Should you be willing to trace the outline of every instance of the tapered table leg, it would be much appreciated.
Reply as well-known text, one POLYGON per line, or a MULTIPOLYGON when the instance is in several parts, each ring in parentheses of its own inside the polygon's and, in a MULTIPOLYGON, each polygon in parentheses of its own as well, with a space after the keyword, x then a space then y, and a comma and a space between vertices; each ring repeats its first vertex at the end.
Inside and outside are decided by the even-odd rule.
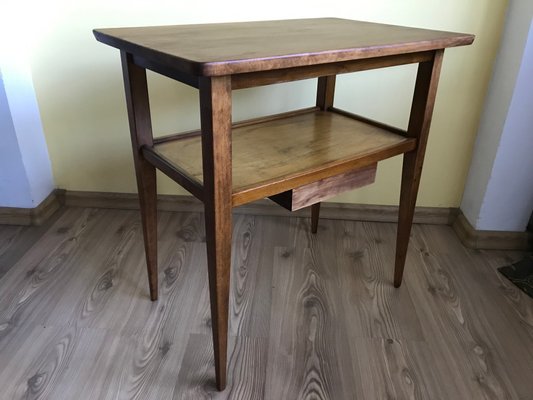
POLYGON ((156 169, 144 159, 141 149, 144 145, 153 146, 153 139, 145 69, 138 66, 133 63, 131 55, 122 50, 121 57, 127 106, 134 162, 140 203, 143 231, 150 295, 152 302, 158 299, 157 242, 157 207, 156 169))
POLYGON ((231 123, 231 81, 226 76, 200 79, 200 95, 204 196, 206 236, 210 298, 217 390, 224 390, 226 383, 228 312, 231 258, 232 214, 231 123))
POLYGON ((433 60, 421 63, 419 65, 409 123, 407 134, 411 137, 417 138, 417 149, 404 154, 401 186, 396 248, 394 280, 394 287, 401 286, 414 212, 420 180, 430 125, 434 106, 437 87, 442 60, 443 50, 437 50, 435 54, 433 60))
POLYGON ((320 207, 321 202, 311 205, 311 231, 313 234, 317 233, 319 219, 320 207))
MULTIPOLYGON (((318 78, 317 84, 317 88, 316 105, 323 111, 327 111, 331 106, 333 108, 336 77, 335 75, 331 75, 327 76, 322 76, 318 78)), ((316 203, 311 206, 311 230, 313 234, 317 233, 319 219, 320 209, 320 203, 316 203)))
POLYGON ((336 75, 330 75, 328 76, 323 76, 318 78, 317 85, 317 90, 316 105, 323 111, 327 111, 331 107, 333 107, 334 101, 335 86, 336 80, 336 75))

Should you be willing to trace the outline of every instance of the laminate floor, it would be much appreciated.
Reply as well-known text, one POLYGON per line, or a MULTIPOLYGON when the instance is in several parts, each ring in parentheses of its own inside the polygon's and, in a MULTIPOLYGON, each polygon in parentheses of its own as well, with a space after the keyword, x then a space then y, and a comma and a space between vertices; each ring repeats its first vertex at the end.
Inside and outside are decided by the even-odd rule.
POLYGON ((65 207, 43 228, 0 227, 0 400, 8 399, 283 399, 451 399, 533 399, 533 301, 498 273, 495 268, 517 261, 523 254, 515 252, 465 250, 449 226, 416 225, 413 229, 403 286, 398 290, 391 287, 396 224, 321 220, 317 235, 310 234, 309 219, 235 215, 230 310, 229 383, 224 393, 215 392, 203 219, 201 213, 159 213, 160 299, 156 302, 149 301, 139 212, 65 207))

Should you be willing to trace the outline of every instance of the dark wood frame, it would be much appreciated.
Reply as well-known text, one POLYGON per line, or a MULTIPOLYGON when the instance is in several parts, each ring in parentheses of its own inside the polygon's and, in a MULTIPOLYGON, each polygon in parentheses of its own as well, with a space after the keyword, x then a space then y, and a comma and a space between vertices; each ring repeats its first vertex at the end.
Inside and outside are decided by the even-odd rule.
MULTIPOLYGON (((414 139, 406 146, 393 153, 379 154, 359 161, 358 167, 366 166, 399 153, 404 153, 394 277, 394 287, 401 285, 412 222, 436 92, 443 51, 439 50, 310 66, 292 69, 264 71, 227 76, 198 77, 158 66, 143 59, 122 51, 123 71, 134 159, 139 192, 151 299, 156 300, 158 295, 157 282, 156 184, 155 169, 159 169, 204 202, 209 282, 217 389, 223 390, 226 384, 228 312, 231 258, 232 207, 255 200, 257 196, 248 197, 244 194, 238 198, 232 193, 231 140, 231 90, 313 77, 318 78, 316 105, 319 110, 335 112, 379 126, 414 139), (160 139, 155 143, 181 139, 193 135, 202 134, 202 156, 204 179, 203 183, 197 181, 153 151, 154 141, 152 133, 146 76, 147 68, 197 88, 200 92, 201 130, 160 139), (419 63, 409 123, 407 132, 333 108, 336 74, 405 64, 419 63)), ((316 203, 311 208, 312 221, 311 228, 313 233, 317 232, 320 203, 316 203)), ((277 189, 281 192, 300 183, 292 181, 287 188, 282 185, 277 189)), ((310 177, 310 181, 321 179, 325 176, 319 172, 310 177)), ((355 166, 335 170, 330 175, 339 174, 355 166)), ((266 119, 262 118, 240 124, 260 123, 266 119)), ((267 118, 284 118, 287 114, 267 118)))
MULTIPOLYGON (((120 49, 134 161, 140 201, 151 300, 158 298, 157 247, 156 167, 204 203, 210 298, 217 388, 222 391, 226 385, 227 339, 231 257, 232 208, 266 197, 291 210, 311 205, 311 231, 317 233, 321 201, 328 196, 373 182, 377 162, 403 153, 403 163, 393 286, 401 285, 412 223, 444 49, 473 43, 474 35, 407 28, 338 19, 324 18, 313 20, 267 21, 244 24, 232 24, 105 29, 93 31, 97 40, 120 49), (361 145, 361 151, 325 161, 321 155, 294 168, 293 162, 281 175, 278 171, 265 180, 232 186, 232 135, 247 131, 245 127, 262 124, 266 132, 290 121, 307 121, 315 135, 315 121, 339 121, 340 115, 350 126, 340 141, 352 140, 351 129, 360 129, 365 141, 371 142, 354 141, 353 146, 361 145), (365 118, 334 107, 335 82, 338 74, 402 65, 419 64, 407 131, 365 118), (152 134, 146 68, 198 89, 200 93, 201 129, 154 139, 152 134), (316 107, 231 124, 232 90, 318 77, 316 107), (183 149, 183 143, 201 147, 202 166, 195 164, 196 172, 189 172, 173 157, 183 149), (254 39, 244 48, 240 49, 243 25, 254 39), (262 49, 271 35, 280 35, 288 39, 270 41, 270 48, 262 49), (216 42, 209 52, 204 51, 203 44, 216 42), (170 145, 175 152, 164 153, 170 145), (206 31, 215 32, 217 36, 209 36, 206 31), (175 39, 171 44, 167 35, 175 39)), ((325 137, 313 136, 318 142, 325 137)), ((236 163, 235 168, 247 167, 236 163)))

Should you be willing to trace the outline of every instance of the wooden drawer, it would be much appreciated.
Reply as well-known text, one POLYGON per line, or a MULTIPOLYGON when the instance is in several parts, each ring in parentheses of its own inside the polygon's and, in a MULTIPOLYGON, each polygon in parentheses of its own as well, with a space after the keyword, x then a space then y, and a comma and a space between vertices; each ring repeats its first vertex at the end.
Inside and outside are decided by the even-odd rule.
POLYGON ((343 192, 368 185, 375 181, 377 166, 377 162, 367 167, 320 180, 310 184, 306 185, 268 197, 273 201, 290 211, 294 211, 328 199, 343 192))

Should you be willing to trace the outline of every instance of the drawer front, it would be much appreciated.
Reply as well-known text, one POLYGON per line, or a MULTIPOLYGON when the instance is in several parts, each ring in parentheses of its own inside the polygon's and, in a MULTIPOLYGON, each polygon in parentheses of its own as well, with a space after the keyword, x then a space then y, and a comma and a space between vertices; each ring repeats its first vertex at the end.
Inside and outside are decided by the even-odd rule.
POLYGON ((270 199, 289 210, 294 211, 328 199, 343 192, 368 185, 375 181, 377 166, 377 162, 367 167, 317 181, 270 197, 270 199))

